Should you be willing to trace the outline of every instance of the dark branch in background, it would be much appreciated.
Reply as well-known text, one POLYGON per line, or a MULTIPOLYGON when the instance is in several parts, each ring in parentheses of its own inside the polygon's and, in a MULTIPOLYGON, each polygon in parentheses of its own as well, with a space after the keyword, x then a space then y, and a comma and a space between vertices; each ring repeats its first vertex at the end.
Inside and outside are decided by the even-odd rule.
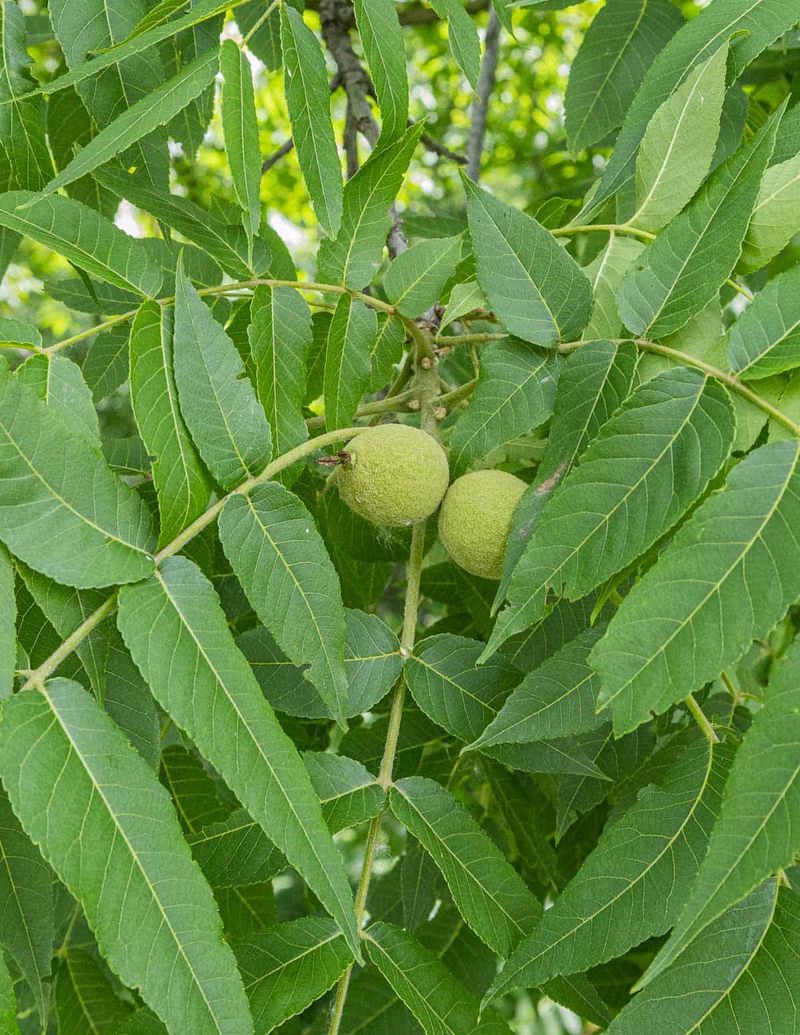
MULTIPOLYGON (((421 134, 420 141, 427 150, 439 156, 463 165, 467 162, 466 156, 449 148, 425 132, 421 134)), ((293 138, 289 139, 264 160, 262 167, 262 173, 266 173, 281 159, 291 152, 294 147, 293 138)), ((413 120, 409 120, 408 125, 410 126, 414 124, 413 120)), ((345 151, 349 141, 345 140, 345 151)))
POLYGON ((495 84, 498 59, 501 24, 496 11, 492 8, 487 25, 484 51, 476 94, 471 106, 471 123, 467 146, 467 158, 466 173, 476 183, 480 176, 481 159, 485 138, 489 101, 495 84))
MULTIPOLYGON (((319 0, 319 13, 323 39, 335 63, 347 96, 348 110, 348 121, 352 120, 358 132, 362 134, 372 148, 376 145, 380 132, 380 127, 373 115, 368 97, 374 92, 373 84, 354 51, 350 37, 350 30, 355 24, 353 10, 350 0, 319 0)), ((407 249, 408 245, 403 233, 401 220, 395 206, 391 206, 393 224, 387 237, 387 248, 391 258, 395 258, 407 249)), ((351 140, 347 142, 348 148, 348 173, 354 172, 358 160, 353 156, 354 146, 351 140)))
MULTIPOLYGON (((440 20, 439 15, 424 3, 413 3, 405 6, 398 6, 398 15, 401 25, 424 25, 436 23, 440 20)), ((470 0, 464 5, 468 14, 475 14, 487 10, 490 5, 490 0, 470 0)), ((324 0, 306 0, 306 9, 320 11, 324 4, 324 0)))

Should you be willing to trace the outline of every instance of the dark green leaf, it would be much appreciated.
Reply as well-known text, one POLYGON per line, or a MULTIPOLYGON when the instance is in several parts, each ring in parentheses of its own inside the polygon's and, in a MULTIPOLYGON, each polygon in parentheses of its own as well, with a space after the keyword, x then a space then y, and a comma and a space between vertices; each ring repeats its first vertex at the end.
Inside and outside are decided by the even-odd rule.
POLYGON ((55 1004, 59 1035, 85 1035, 90 1032, 94 1035, 116 1035, 120 1026, 132 1012, 132 1007, 118 997, 98 962, 85 950, 70 948, 61 959, 57 973, 55 987, 55 1004))
POLYGON ((191 562, 183 558, 170 558, 152 578, 121 593, 118 622, 129 649, 163 707, 188 734, 272 840, 305 877, 315 893, 347 931, 351 945, 357 944, 350 892, 340 857, 325 827, 314 792, 292 741, 282 730, 231 635, 212 585, 191 562))
POLYGON ((544 616, 549 593, 577 600, 632 562, 667 532, 685 513, 719 471, 732 445, 735 423, 726 390, 692 369, 677 367, 640 386, 604 427, 545 505, 532 536, 511 577, 508 593, 509 606, 500 614, 488 651, 544 616))
POLYGON ((209 889, 190 856, 165 790, 110 720, 80 686, 65 680, 52 680, 43 691, 22 693, 2 706, 0 768, 5 788, 26 830, 81 905, 110 965, 125 983, 136 988, 173 1031, 188 1026, 199 1035, 251 1035, 245 994, 231 952, 223 941, 221 923, 209 889), (160 959, 161 966, 152 967, 153 957, 160 959))
POLYGON ((271 457, 271 438, 269 425, 244 370, 244 366, 233 342, 214 318, 205 303, 179 266, 176 285, 174 350, 174 373, 179 395, 181 412, 200 454, 214 477, 226 488, 230 489, 263 470, 271 457))
POLYGON ((380 264, 385 241, 392 222, 389 210, 401 186, 405 173, 422 131, 422 124, 416 124, 397 140, 373 152, 345 187, 341 227, 335 237, 322 240, 318 255, 318 275, 323 281, 345 285, 355 290, 361 290, 371 281, 380 264))
POLYGON ((45 1026, 50 992, 49 983, 54 938, 53 875, 37 849, 26 836, 5 795, 0 792, 0 942, 8 950, 31 989, 42 1026, 45 1026))
POLYGON ((684 951, 674 964, 622 1010, 608 1029, 609 1035, 632 1035, 663 1026, 666 1018, 675 1031, 704 1035, 739 1031, 789 1034, 796 1026, 800 1002, 800 908, 797 895, 771 879, 723 916, 684 951))
POLYGON ((298 498, 273 481, 259 486, 247 495, 235 495, 228 500, 219 519, 219 534, 226 554, 251 604, 280 647, 296 665, 308 665, 306 676, 320 692, 322 698, 339 720, 346 713, 349 694, 344 666, 345 617, 337 575, 312 518, 298 498))
MULTIPOLYGON (((345 670, 348 682, 347 718, 369 710, 387 694, 398 678, 402 665, 397 637, 378 616, 347 608, 346 615, 345 670)), ((241 634, 236 643, 249 662, 267 698, 276 710, 292 715, 308 718, 332 718, 331 712, 312 683, 308 681, 301 667, 294 665, 280 649, 265 626, 257 626, 241 634)))
POLYGON ((339 299, 329 327, 325 357, 324 386, 325 420, 327 430, 351 426, 359 403, 369 383, 372 368, 371 361, 371 351, 378 332, 376 311, 360 300, 345 294, 339 299))
POLYGON ((604 832, 600 841, 558 899, 515 951, 491 987, 487 1000, 521 987, 536 986, 555 976, 576 973, 621 954, 649 937, 665 933, 674 921, 707 844, 710 829, 716 817, 726 768, 713 752, 707 739, 698 734, 693 743, 675 743, 660 783, 645 787, 635 804, 604 832))
POLYGON ((576 152, 600 141, 621 124, 640 84, 655 57, 679 29, 683 20, 677 9, 667 0, 611 0, 594 18, 585 35, 571 69, 565 100, 565 125, 571 151, 576 152))
POLYGON ((731 472, 724 489, 701 504, 659 559, 629 594, 591 655, 603 683, 598 704, 612 708, 616 734, 627 731, 704 685, 741 656, 754 639, 766 635, 800 595, 800 476, 797 471, 798 442, 773 442, 754 451, 731 472))
POLYGON ((0 373, 0 536, 10 551, 32 567, 66 584, 88 587, 109 585, 138 580, 153 570, 154 537, 149 514, 139 497, 112 474, 98 453, 88 448, 84 439, 70 431, 56 414, 17 378, 0 373))
POLYGON ((284 61, 284 88, 295 144, 304 178, 322 228, 331 239, 336 237, 342 221, 342 173, 330 115, 329 88, 324 56, 315 35, 305 24, 301 15, 289 4, 282 4, 280 12, 281 22, 281 39, 284 61))
POLYGON ((491 451, 517 437, 526 434, 544 423, 552 413, 560 362, 550 354, 532 349, 529 345, 512 339, 491 344, 482 350, 479 383, 466 411, 457 421, 451 440, 450 466, 455 478, 491 451))
POLYGON ((147 241, 130 237, 103 216, 78 202, 58 195, 41 199, 27 191, 11 191, 0 196, 0 225, 22 234, 62 255, 82 269, 118 287, 151 297, 158 296, 165 272, 151 250, 147 241))
POLYGON ((261 160, 251 68, 246 54, 232 39, 225 39, 220 49, 220 69, 224 78, 222 91, 221 114, 225 138, 225 145, 235 192, 243 213, 245 229, 249 237, 254 237, 258 232, 261 221, 260 189, 261 175, 261 160))
POLYGON ((800 714, 797 701, 797 689, 800 676, 800 645, 795 645, 790 654, 777 668, 768 689, 766 702, 757 714, 737 754, 724 792, 720 817, 713 831, 708 851, 671 937, 648 974, 650 979, 663 971, 706 927, 778 869, 790 866, 800 847, 800 714))
POLYGON ((494 310, 510 331, 526 341, 552 347, 560 342, 577 338, 590 318, 592 304, 591 287, 583 271, 552 235, 533 218, 518 210, 507 206, 465 178, 463 182, 466 190, 470 234, 476 257, 478 281, 494 310))
POLYGON ((408 117, 408 85, 406 73, 406 59, 402 32, 393 0, 355 0, 354 7, 357 27, 364 49, 380 108, 382 125, 381 138, 383 144, 403 134, 406 128, 408 117))
POLYGON ((796 267, 780 274, 766 285, 731 328, 728 346, 728 357, 732 370, 745 380, 768 377, 800 366, 800 267, 796 267))
POLYGON ((311 344, 311 317, 307 303, 295 288, 258 286, 251 301, 252 323, 249 330, 249 340, 259 401, 264 409, 271 428, 273 456, 280 456, 306 440, 308 433, 302 409, 306 380, 306 363, 311 344))
POLYGON ((234 947, 243 977, 257 1031, 262 1035, 272 1031, 286 1020, 301 1012, 329 989, 352 961, 352 956, 343 936, 333 921, 325 917, 308 916, 272 927, 261 935, 245 942, 236 943, 234 947))
POLYGON ((495 845, 470 816, 443 787, 429 779, 410 777, 396 782, 390 790, 390 807, 395 816, 422 844, 444 876, 457 907, 468 924, 482 940, 501 956, 508 956, 520 939, 530 932, 541 912, 541 906, 495 845))
POLYGON ((129 350, 131 400, 136 421, 146 449, 152 458, 152 473, 158 499, 160 519, 159 545, 163 546, 173 539, 205 509, 209 498, 210 488, 206 474, 188 433, 179 409, 173 369, 173 312, 153 302, 144 302, 132 324, 129 350))

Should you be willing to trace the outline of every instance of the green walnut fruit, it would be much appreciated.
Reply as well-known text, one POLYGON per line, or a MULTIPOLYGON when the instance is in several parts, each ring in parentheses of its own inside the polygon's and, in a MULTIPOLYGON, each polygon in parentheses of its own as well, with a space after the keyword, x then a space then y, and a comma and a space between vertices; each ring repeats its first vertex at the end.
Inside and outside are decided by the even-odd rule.
POLYGON ((340 496, 352 510, 375 525, 386 527, 408 526, 426 519, 438 508, 449 484, 449 468, 446 453, 432 436, 414 427, 402 425, 385 425, 372 428, 355 437, 344 449, 348 459, 337 470, 337 480, 340 496))
POLYGON ((463 475, 451 485, 441 506, 438 525, 439 538, 452 560, 462 568, 474 575, 487 579, 498 580, 502 575, 505 552, 515 510, 527 486, 524 481, 506 472, 495 470, 484 470, 463 475))

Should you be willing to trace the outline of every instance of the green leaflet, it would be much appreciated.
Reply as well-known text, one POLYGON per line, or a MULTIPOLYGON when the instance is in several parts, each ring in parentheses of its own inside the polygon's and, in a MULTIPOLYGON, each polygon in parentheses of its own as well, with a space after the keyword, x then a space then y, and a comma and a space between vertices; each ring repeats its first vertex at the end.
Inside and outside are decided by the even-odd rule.
POLYGON ((467 210, 470 234, 476 259, 478 281, 490 304, 509 331, 526 341, 549 347, 578 337, 589 319, 592 307, 591 287, 584 272, 551 234, 533 218, 504 204, 463 177, 467 200, 467 210))
POLYGON ((745 380, 769 377, 800 366, 800 267, 795 267, 778 275, 759 292, 731 328, 728 345, 728 358, 732 370, 745 380))
POLYGON ((165 124, 202 93, 214 79, 218 68, 218 55, 216 51, 209 51, 202 55, 172 78, 156 88, 123 112, 80 149, 71 162, 48 183, 42 193, 47 196, 88 174, 112 159, 135 142, 165 124))
POLYGON ((97 452, 87 448, 86 441, 69 430, 21 380, 0 371, 0 459, 5 477, 0 480, 0 537, 10 551, 30 566, 66 584, 84 588, 117 584, 136 580, 146 576, 153 568, 154 537, 149 513, 140 498, 113 475, 97 452))
POLYGON ((10 318, 0 317, 0 343, 11 344, 27 347, 30 345, 39 347, 43 344, 41 334, 37 328, 27 322, 10 318))
POLYGON ((797 894, 769 880, 728 912, 687 948, 671 967, 625 1007, 608 1028, 609 1035, 635 1035, 646 1030, 664 1030, 665 1018, 670 1030, 702 1035, 741 1031, 788 1035, 796 1029, 800 1000, 800 907, 797 894))
POLYGON ((736 264, 758 194, 762 176, 770 158, 782 109, 778 110, 757 134, 714 171, 690 205, 646 248, 623 279, 617 298, 619 311, 626 326, 636 334, 658 339, 678 330, 712 301, 736 264))
POLYGON ((718 473, 730 449, 734 431, 733 412, 725 389, 692 369, 676 367, 638 387, 602 430, 548 501, 536 525, 536 531, 516 565, 509 584, 507 608, 501 613, 487 649, 487 655, 513 634, 523 630, 544 616, 549 593, 578 600, 641 555, 678 521, 718 473))
POLYGON ((394 0, 355 0, 354 6, 356 23, 376 92, 381 114, 381 145, 402 135, 405 131, 408 119, 408 87, 403 36, 396 10, 394 0))
POLYGON ((152 578, 121 593, 118 624, 136 662, 162 705, 189 735, 274 842, 298 870, 348 934, 350 943, 358 951, 349 889, 341 861, 326 829, 314 793, 292 741, 285 735, 235 644, 212 586, 190 560, 171 557, 152 578))
POLYGON ((481 47, 476 25, 466 11, 460 0, 431 0, 431 7, 442 18, 447 20, 448 30, 448 43, 453 56, 472 87, 476 90, 481 64, 481 47))
POLYGON ((383 284, 388 298, 402 314, 408 317, 418 317, 438 301, 442 291, 454 272, 460 258, 463 238, 459 235, 423 241, 413 245, 394 259, 385 274, 383 284))
MULTIPOLYGON (((127 35, 111 47, 105 48, 98 46, 95 55, 89 60, 70 63, 75 65, 67 72, 40 87, 39 92, 49 95, 77 85, 87 79, 92 78, 102 71, 124 63, 125 59, 147 51, 153 52, 153 48, 163 40, 174 36, 181 31, 222 14, 234 4, 229 0, 197 0, 190 11, 178 19, 159 25, 153 25, 146 30, 136 31, 155 9, 143 14, 127 35)), ((132 8, 134 15, 145 10, 137 3, 132 8)), ((91 44, 83 55, 95 49, 91 44)))
POLYGON ((517 864, 540 898, 559 890, 561 881, 556 853, 549 840, 549 829, 542 821, 542 813, 539 807, 542 798, 536 795, 536 788, 528 778, 509 772, 501 765, 490 765, 489 770, 489 783, 494 801, 513 836, 517 854, 517 864))
POLYGON ((17 1006, 12 979, 2 954, 0 952, 0 1032, 4 1035, 19 1035, 19 1029, 16 1018, 17 1014, 17 1006))
MULTIPOLYGON (((484 665, 477 664, 484 646, 482 642, 450 634, 443 634, 425 638, 406 662, 405 673, 409 690, 420 708, 430 719, 464 744, 472 744, 496 716, 508 694, 519 682, 522 676, 509 660, 501 656, 490 658, 484 665)), ((486 753, 513 768, 528 772, 568 773, 602 779, 603 775, 587 758, 579 743, 569 739, 521 745, 503 745, 486 748, 486 753)))
MULTIPOLYGON (((285 856, 274 847, 261 827, 241 808, 222 821, 211 824, 188 838, 194 856, 212 886, 221 887, 257 884, 272 878, 289 865, 285 856)), ((380 812, 384 803, 384 792, 364 766, 347 756, 306 751, 303 760, 322 809, 322 814, 331 833, 335 833, 347 826, 355 826, 372 818, 380 812)))
POLYGON ((179 265, 176 282, 174 350, 174 373, 179 395, 181 412, 200 454, 214 477, 224 488, 231 489, 263 470, 271 456, 271 438, 269 425, 244 370, 244 365, 230 338, 220 326, 179 265))
POLYGON ((713 495, 697 509, 650 570, 631 591, 609 625, 608 633, 593 649, 592 660, 603 682, 598 705, 612 708, 616 734, 626 732, 702 686, 743 654, 753 640, 767 634, 800 594, 800 544, 796 536, 800 521, 800 476, 796 470, 800 445, 796 441, 770 443, 754 451, 731 472, 724 490, 713 495))
POLYGON ((5 794, 0 791, 0 941, 10 954, 31 990, 41 1024, 45 1026, 50 994, 49 981, 54 944, 54 924, 52 872, 22 829, 5 794))
POLYGON ((117 996, 98 962, 85 950, 70 948, 60 961, 55 982, 55 1010, 58 1021, 59 1035, 85 1035, 88 1031, 94 1035, 112 1035, 132 1012, 132 1007, 117 996))
POLYGON ((43 402, 94 449, 102 447, 98 419, 91 393, 83 377, 81 368, 65 356, 56 354, 38 354, 30 357, 17 368, 14 375, 34 391, 43 402))
POLYGON ((165 790, 109 719, 80 686, 66 680, 52 680, 43 691, 21 694, 3 705, 0 727, 0 772, 9 797, 27 832, 82 906, 107 960, 125 984, 136 987, 173 1032, 190 1029, 204 1035, 252 1035, 244 991, 231 952, 222 940, 222 928, 210 890, 192 862, 165 790), (151 967, 154 955, 163 965, 151 967))
POLYGON ((681 28, 651 63, 628 111, 599 185, 577 218, 584 219, 589 212, 595 211, 633 177, 635 158, 648 123, 659 107, 686 78, 696 66, 709 58, 725 41, 729 39, 735 70, 730 79, 737 79, 743 70, 761 51, 794 25, 797 18, 793 0, 715 0, 681 28))
POLYGON ((494 744, 531 742, 587 732, 595 728, 601 721, 596 712, 596 699, 600 681, 588 662, 589 652, 601 635, 601 630, 591 629, 582 633, 536 669, 530 672, 506 700, 495 718, 470 747, 474 749, 494 744))
POLYGON ((575 153, 600 141, 621 124, 638 87, 656 56, 682 25, 684 19, 668 0, 612 0, 594 17, 584 37, 571 69, 565 97, 565 126, 570 148, 575 153))
POLYGON ((617 293, 624 275, 645 248, 645 244, 635 238, 612 234, 605 248, 584 270, 590 282, 593 293, 593 305, 591 318, 580 337, 588 342, 593 339, 616 338, 622 333, 623 325, 617 309, 617 293))
POLYGON ((344 190, 341 226, 335 237, 328 237, 321 242, 318 254, 318 276, 322 281, 344 285, 355 290, 361 290, 371 281, 380 264, 386 237, 392 222, 389 210, 398 193, 406 171, 424 126, 419 122, 407 130, 402 137, 371 153, 368 159, 348 182, 344 190))
MULTIPOLYGON (((57 171, 64 169, 73 159, 77 150, 91 141, 99 130, 75 88, 70 88, 53 95, 46 105, 46 126, 49 145, 57 171)), ((92 176, 77 180, 67 187, 68 196, 83 203, 108 217, 113 217, 117 208, 114 197, 92 176)), ((48 182, 54 174, 51 169, 47 177, 48 182)))
POLYGON ((391 811, 428 852, 444 876, 457 907, 468 924, 482 940, 501 956, 508 956, 518 941, 528 933, 541 913, 541 906, 489 837, 480 829, 468 812, 455 801, 448 791, 434 781, 420 777, 409 777, 395 782, 388 793, 391 811))
POLYGON ((173 371, 173 312, 153 302, 144 302, 132 324, 129 349, 131 401, 137 425, 147 452, 153 457, 152 472, 158 500, 160 520, 159 547, 172 540, 206 508, 210 492, 209 481, 181 416, 173 371))
POLYGON ((246 232, 252 239, 258 232, 261 221, 260 189, 261 175, 261 161, 252 76, 249 62, 243 50, 231 39, 225 39, 220 48, 220 70, 224 78, 222 93, 221 110, 226 150, 235 192, 241 208, 246 232))
POLYGON ((308 432, 302 410, 306 379, 306 365, 312 339, 310 309, 301 294, 293 288, 263 286, 256 287, 251 303, 252 322, 248 331, 250 350, 254 367, 257 393, 270 425, 273 457, 280 456, 307 440, 308 432))
POLYGON ((779 664, 770 682, 765 703, 758 712, 736 756, 723 796, 720 817, 712 833, 708 853, 704 859, 683 910, 669 940, 647 972, 647 981, 653 980, 711 923, 776 870, 790 865, 800 846, 800 711, 797 701, 797 689, 800 676, 800 644, 795 644, 787 658, 779 664))
POLYGON ((425 1031, 439 1035, 464 1035, 468 1032, 478 1035, 502 1035, 511 1029, 492 1009, 481 1015, 479 1002, 451 973, 435 955, 412 936, 399 927, 379 921, 370 925, 365 934, 368 956, 392 987, 399 998, 422 1024, 425 1031))
POLYGON ((525 343, 511 339, 486 346, 482 351, 479 383, 466 411, 457 421, 451 440, 450 462, 452 474, 456 477, 493 450, 543 424, 552 413, 560 364, 558 359, 551 354, 533 349, 525 343))
POLYGON ((728 54, 728 44, 723 44, 703 63, 695 67, 687 78, 660 107, 649 122, 639 150, 636 168, 636 197, 637 209, 630 222, 639 228, 655 231, 669 223, 691 199, 707 174, 715 154, 725 92, 725 77, 728 54))
POLYGON ((504 572, 496 593, 495 607, 505 599, 513 570, 531 538, 544 505, 580 455, 626 398, 632 385, 638 357, 634 346, 626 342, 618 346, 608 340, 589 341, 561 364, 550 432, 536 479, 526 491, 516 509, 507 545, 504 572))
POLYGON ((11 191, 0 196, 0 225, 28 237, 63 256, 81 269, 114 285, 146 297, 156 297, 162 287, 164 272, 146 241, 131 238, 103 216, 78 202, 58 195, 39 199, 29 191, 11 191))
MULTIPOLYGON (((97 699, 151 767, 157 770, 160 756, 160 720, 155 703, 123 643, 113 619, 110 615, 77 646, 76 653, 88 677, 97 699)), ((31 595, 61 639, 67 639, 109 596, 108 590, 78 590, 65 587, 38 573, 22 567, 20 572, 31 595)))
POLYGON ((742 256, 742 267, 747 270, 759 269, 765 265, 787 245, 800 228, 800 153, 782 163, 773 165, 765 172, 758 197, 744 241, 742 256))
POLYGON ((289 4, 282 4, 280 12, 281 24, 281 40, 284 63, 284 91, 300 166, 320 224, 329 238, 335 238, 341 225, 343 199, 342 174, 330 116, 329 88, 324 56, 316 36, 305 24, 301 15, 289 4))
POLYGON ((13 692, 17 658, 16 629, 17 610, 14 589, 14 569, 12 560, 4 546, 0 545, 0 700, 11 696, 13 692))
POLYGON ((369 383, 372 369, 371 350, 378 333, 378 325, 376 311, 360 300, 344 293, 338 301, 329 327, 326 345, 323 390, 325 409, 325 423, 327 431, 352 426, 357 407, 369 383))
POLYGON ((168 744, 162 749, 160 762, 159 779, 169 791, 181 825, 187 834, 194 834, 205 826, 226 820, 231 812, 231 805, 222 801, 215 780, 207 771, 201 758, 193 752, 179 744, 168 744))
MULTIPOLYGON (((89 54, 121 43, 135 27, 147 10, 146 0, 128 0, 122 8, 113 5, 110 0, 53 0, 48 9, 54 33, 70 69, 77 71, 84 63, 89 54)), ((106 127, 123 112, 158 89, 164 80, 164 71, 159 50, 138 46, 133 54, 118 52, 113 63, 101 70, 98 64, 92 66, 91 80, 61 78, 61 85, 79 85, 78 93, 98 126, 106 127)), ((151 182, 166 189, 168 182, 167 136, 163 129, 157 128, 152 134, 133 144, 123 157, 125 165, 133 165, 143 170, 151 182)))
MULTIPOLYGON (((348 683, 348 702, 345 713, 346 718, 371 710, 389 691, 399 676, 402 664, 397 636, 389 629, 379 616, 346 608, 345 670, 348 683)), ((237 645, 247 659, 265 695, 275 709, 286 714, 307 718, 332 718, 332 712, 301 668, 293 664, 277 645, 265 626, 255 626, 238 637, 237 645)))
MULTIPOLYGON (((247 279, 254 274, 263 275, 268 271, 270 260, 269 247, 259 238, 252 243, 253 257, 249 259, 248 242, 243 227, 222 222, 186 198, 153 187, 141 173, 126 171, 114 163, 110 163, 93 173, 96 179, 118 197, 125 198, 162 221, 208 253, 231 276, 238 279, 247 279)), ((126 304, 124 312, 132 307, 126 304)))
POLYGON ((486 1002, 517 988, 536 986, 555 976, 580 972, 623 953, 652 936, 665 933, 673 923, 707 844, 709 833, 719 809, 719 798, 730 753, 724 749, 714 754, 707 739, 698 734, 692 740, 684 738, 667 747, 669 762, 659 782, 642 789, 637 800, 617 821, 606 828, 596 846, 563 892, 514 952, 486 995, 486 1002))
POLYGON ((311 516, 298 498, 276 483, 266 482, 245 495, 234 495, 227 501, 218 522, 223 549, 253 608, 281 648, 296 665, 309 665, 305 675, 314 685, 339 722, 345 715, 349 695, 344 666, 345 617, 338 577, 311 516))
POLYGON ((26 99, 25 95, 33 89, 35 84, 30 72, 31 60, 27 53, 24 17, 21 8, 12 0, 4 0, 0 5, 0 137, 11 164, 15 180, 20 187, 34 191, 41 190, 52 175, 52 161, 48 151, 43 118, 43 106, 40 99, 26 99))
POLYGON ((326 917, 308 916, 273 926, 262 934, 247 941, 234 943, 234 949, 243 977, 257 1031, 262 1035, 272 1031, 286 1020, 301 1012, 333 986, 352 961, 352 956, 343 936, 334 922, 326 917))

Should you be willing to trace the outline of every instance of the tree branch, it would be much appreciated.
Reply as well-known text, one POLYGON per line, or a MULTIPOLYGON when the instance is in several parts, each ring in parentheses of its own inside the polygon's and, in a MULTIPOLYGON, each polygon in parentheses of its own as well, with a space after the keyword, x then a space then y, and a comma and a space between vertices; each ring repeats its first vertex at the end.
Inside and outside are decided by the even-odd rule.
POLYGON ((499 52, 499 43, 501 24, 496 11, 492 7, 486 31, 484 51, 476 94, 471 107, 471 125, 467 145, 467 159, 466 174, 476 183, 480 177, 481 158, 485 139, 489 101, 495 84, 499 52))

